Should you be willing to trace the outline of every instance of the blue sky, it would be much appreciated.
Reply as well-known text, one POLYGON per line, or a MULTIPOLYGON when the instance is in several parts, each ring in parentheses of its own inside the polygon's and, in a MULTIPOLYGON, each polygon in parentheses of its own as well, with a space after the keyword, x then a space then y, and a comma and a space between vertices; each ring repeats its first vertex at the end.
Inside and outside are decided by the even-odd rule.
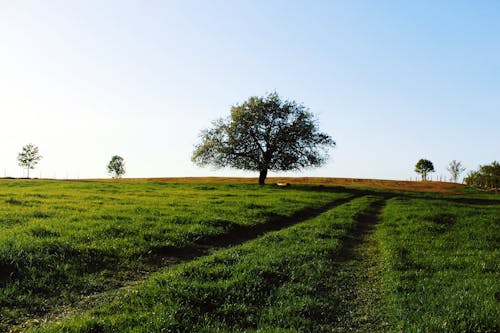
POLYGON ((320 127, 338 142, 325 167, 281 175, 400 179, 415 178, 413 167, 420 157, 433 160, 438 175, 447 176, 446 166, 452 159, 461 160, 469 170, 500 158, 500 1, 126 1, 0 1, 0 176, 22 176, 22 171, 15 160, 23 144, 31 142, 38 145, 44 158, 32 175, 63 178, 107 177, 105 165, 113 154, 125 157, 128 177, 209 176, 257 176, 253 173, 195 167, 189 159, 200 130, 209 126, 212 120, 228 115, 230 106, 251 96, 276 91, 283 97, 303 103, 319 117, 320 127))

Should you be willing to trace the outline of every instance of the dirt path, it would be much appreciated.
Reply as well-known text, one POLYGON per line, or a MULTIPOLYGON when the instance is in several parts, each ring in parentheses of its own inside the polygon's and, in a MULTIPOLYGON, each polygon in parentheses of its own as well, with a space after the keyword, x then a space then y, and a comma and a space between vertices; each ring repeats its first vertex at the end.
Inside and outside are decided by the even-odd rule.
POLYGON ((336 289, 331 295, 337 299, 329 300, 338 304, 336 313, 332 319, 336 322, 337 332, 380 332, 386 330, 387 324, 383 314, 383 292, 381 276, 382 270, 379 249, 374 232, 387 199, 381 199, 372 206, 364 215, 360 216, 356 228, 345 238, 343 247, 339 254, 331 259, 334 263, 333 275, 330 280, 336 289))

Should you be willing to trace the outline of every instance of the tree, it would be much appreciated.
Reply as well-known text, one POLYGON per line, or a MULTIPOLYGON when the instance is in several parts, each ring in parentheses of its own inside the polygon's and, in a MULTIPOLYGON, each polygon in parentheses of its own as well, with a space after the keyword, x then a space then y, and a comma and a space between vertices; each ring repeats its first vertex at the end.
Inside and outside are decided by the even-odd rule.
POLYGON ((426 159, 420 159, 415 166, 415 172, 416 172, 422 175, 422 181, 426 181, 427 179, 427 174, 431 172, 435 172, 434 167, 432 162, 426 159))
POLYGON ((465 178, 464 176, 464 181, 467 185, 472 186, 478 186, 480 182, 481 175, 480 175, 479 171, 477 171, 471 170, 471 172, 470 170, 465 178))
POLYGON ((108 173, 114 178, 120 178, 124 175, 126 171, 125 168, 125 164, 124 159, 120 156, 116 155, 111 158, 111 159, 107 166, 108 173))
POLYGON ((263 97, 251 97, 240 105, 232 105, 229 117, 216 120, 212 123, 213 127, 201 132, 201 143, 196 145, 192 157, 192 161, 201 166, 211 165, 217 167, 230 167, 244 170, 259 171, 259 184, 263 185, 269 170, 285 171, 302 169, 308 167, 320 166, 326 161, 328 148, 335 146, 334 140, 327 134, 319 132, 317 121, 305 106, 294 101, 282 100, 276 92, 263 97))
POLYGON ((496 161, 495 161, 488 165, 484 165, 480 166, 479 171, 483 178, 484 187, 497 190, 500 188, 500 163, 496 161))
POLYGON ((41 159, 42 157, 39 153, 39 148, 36 146, 30 143, 22 147, 22 151, 19 153, 17 158, 19 165, 27 170, 27 178, 29 178, 29 171, 30 169, 34 169, 35 167, 41 159))
POLYGON ((495 189, 496 193, 500 187, 500 162, 495 161, 488 165, 480 165, 478 171, 470 171, 464 180, 467 185, 474 186, 487 189, 495 189))
POLYGON ((460 161, 458 161, 454 160, 450 162, 447 168, 448 171, 450 172, 452 181, 456 183, 457 182, 460 175, 465 169, 462 165, 460 161))

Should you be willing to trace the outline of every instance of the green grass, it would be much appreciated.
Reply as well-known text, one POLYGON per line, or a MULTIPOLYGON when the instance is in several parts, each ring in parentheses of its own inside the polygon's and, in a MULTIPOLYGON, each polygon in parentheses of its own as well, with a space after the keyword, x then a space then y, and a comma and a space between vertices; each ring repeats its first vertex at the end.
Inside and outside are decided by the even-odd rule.
POLYGON ((491 196, 485 199, 458 198, 448 199, 435 196, 424 199, 410 198, 397 198, 390 200, 383 214, 383 221, 378 231, 383 258, 386 264, 385 280, 390 293, 387 301, 392 315, 393 329, 397 331, 414 332, 500 332, 500 237, 500 202, 494 203, 491 196))
POLYGON ((93 332, 98 331, 135 332, 183 331, 187 332, 216 331, 230 332, 239 331, 283 331, 332 332, 340 325, 347 327, 347 323, 339 322, 339 314, 344 312, 344 295, 337 290, 335 272, 339 254, 343 249, 343 240, 377 199, 373 197, 363 197, 333 209, 315 218, 277 232, 271 232, 262 237, 239 246, 217 252, 211 255, 154 275, 138 287, 123 292, 112 302, 98 307, 79 316, 42 328, 43 332, 93 332))
POLYGON ((367 332, 500 332, 500 199, 498 195, 474 192, 458 195, 295 185, 289 188, 243 184, 181 184, 148 181, 92 182, 62 181, 0 180, 0 331, 98 332, 148 331, 343 332, 348 331, 367 332))
POLYGON ((298 212, 319 208, 340 198, 346 198, 350 194, 336 193, 304 186, 284 189, 251 185, 170 184, 150 182, 122 182, 116 183, 94 182, 20 181, 0 181, 0 330, 31 316, 35 317, 52 310, 55 306, 71 303, 86 295, 107 290, 121 286, 124 281, 137 278, 166 265, 180 253, 174 249, 181 249, 188 253, 200 244, 217 245, 217 239, 242 228, 276 223, 297 216, 298 212))

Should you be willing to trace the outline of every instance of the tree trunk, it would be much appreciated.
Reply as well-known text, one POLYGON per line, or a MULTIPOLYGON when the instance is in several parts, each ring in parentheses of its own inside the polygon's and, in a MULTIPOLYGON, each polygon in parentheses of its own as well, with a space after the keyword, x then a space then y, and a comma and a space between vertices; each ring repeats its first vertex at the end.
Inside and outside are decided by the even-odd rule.
POLYGON ((259 185, 263 185, 265 184, 265 180, 267 176, 267 172, 268 172, 267 168, 265 169, 260 170, 259 183, 259 185))

